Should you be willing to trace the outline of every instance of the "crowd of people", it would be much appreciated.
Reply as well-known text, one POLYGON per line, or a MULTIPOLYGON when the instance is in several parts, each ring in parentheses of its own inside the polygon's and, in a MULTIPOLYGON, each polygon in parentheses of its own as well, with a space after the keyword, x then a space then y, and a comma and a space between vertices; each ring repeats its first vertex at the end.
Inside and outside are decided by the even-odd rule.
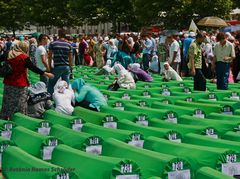
POLYGON ((194 76, 194 90, 206 91, 206 79, 212 79, 212 81, 217 83, 217 89, 223 90, 227 90, 229 82, 238 82, 240 79, 240 34, 234 33, 226 33, 216 32, 208 33, 204 31, 195 33, 194 32, 161 34, 158 36, 154 34, 145 33, 137 34, 136 33, 108 35, 103 36, 93 35, 66 36, 65 30, 60 29, 57 37, 43 34, 36 38, 30 38, 21 36, 17 39, 13 37, 1 38, 0 43, 1 60, 6 60, 13 67, 13 72, 4 79, 4 90, 1 117, 5 119, 10 119, 15 112, 20 112, 36 117, 41 117, 45 108, 50 108, 54 107, 56 111, 67 115, 71 115, 75 106, 81 106, 92 110, 99 111, 102 105, 108 105, 100 91, 94 87, 86 84, 83 79, 77 79, 70 85, 70 79, 72 76, 72 66, 95 66, 100 70, 95 75, 110 75, 115 74, 118 76, 109 86, 108 90, 118 90, 118 88, 135 89, 137 80, 148 82, 153 82, 152 73, 162 75, 163 82, 171 80, 182 81, 182 77, 189 76, 194 76), (29 87, 27 68, 39 75, 39 83, 29 87), (52 105, 51 100, 55 101, 52 105))

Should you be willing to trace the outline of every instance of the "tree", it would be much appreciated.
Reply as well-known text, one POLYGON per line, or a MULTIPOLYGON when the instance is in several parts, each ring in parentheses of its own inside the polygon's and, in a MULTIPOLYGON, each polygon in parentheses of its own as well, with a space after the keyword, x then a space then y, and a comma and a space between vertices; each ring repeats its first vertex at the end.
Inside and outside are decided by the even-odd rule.
POLYGON ((26 17, 27 15, 25 9, 24 1, 20 0, 4 0, 0 1, 0 12, 1 26, 7 30, 13 32, 13 35, 15 35, 15 31, 17 30, 21 30, 23 29, 26 22, 27 22, 27 18, 26 17))

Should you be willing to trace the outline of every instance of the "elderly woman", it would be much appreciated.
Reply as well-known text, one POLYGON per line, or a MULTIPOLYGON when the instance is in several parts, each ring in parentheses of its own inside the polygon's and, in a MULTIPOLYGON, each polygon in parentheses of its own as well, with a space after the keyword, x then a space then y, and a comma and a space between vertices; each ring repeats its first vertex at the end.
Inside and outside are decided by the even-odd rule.
POLYGON ((135 81, 137 81, 140 80, 138 81, 151 82, 153 80, 151 76, 146 72, 140 68, 140 64, 136 63, 132 63, 134 64, 130 64, 128 68, 128 69, 133 75, 135 81))
POLYGON ((7 61, 11 66, 12 68, 12 73, 6 77, 5 77, 3 82, 4 84, 4 88, 2 105, 1 116, 2 119, 9 120, 12 116, 14 113, 19 112, 25 114, 27 114, 27 110, 28 88, 29 84, 28 77, 28 73, 27 69, 29 69, 34 72, 41 75, 44 75, 50 78, 52 78, 55 76, 53 74, 46 72, 44 72, 35 66, 34 65, 28 56, 28 50, 29 46, 26 42, 22 41, 23 42, 18 42, 8 54, 7 61))
POLYGON ((80 78, 81 79, 76 79, 72 84, 72 89, 74 90, 75 100, 75 106, 79 106, 95 111, 100 111, 101 106, 106 106, 107 104, 106 100, 101 92, 96 88, 87 84, 86 85, 84 80, 80 78))
POLYGON ((165 62, 164 64, 163 79, 164 80, 168 81, 170 80, 183 81, 182 79, 178 74, 168 63, 169 62, 165 62))
POLYGON ((42 116, 45 111, 46 110, 51 108, 52 106, 51 98, 51 94, 47 92, 46 84, 45 83, 40 81, 28 88, 29 92, 28 105, 28 115, 35 118, 40 118, 44 117, 42 116))
POLYGON ((73 90, 69 88, 69 87, 66 81, 60 80, 62 81, 58 81, 54 88, 53 99, 55 103, 56 107, 55 106, 55 111, 66 115, 72 115, 74 108, 72 105, 75 101, 73 90))
POLYGON ((115 64, 114 67, 113 67, 118 76, 119 77, 115 79, 115 83, 114 81, 113 84, 115 87, 112 89, 117 90, 116 84, 117 85, 121 88, 130 89, 135 89, 136 87, 135 81, 134 80, 130 72, 129 72, 120 64, 115 64))

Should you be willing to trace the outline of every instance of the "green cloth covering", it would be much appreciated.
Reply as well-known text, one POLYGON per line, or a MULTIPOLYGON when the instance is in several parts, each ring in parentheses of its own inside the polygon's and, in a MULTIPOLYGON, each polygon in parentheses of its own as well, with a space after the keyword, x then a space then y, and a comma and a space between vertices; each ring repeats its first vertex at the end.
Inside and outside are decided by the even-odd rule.
POLYGON ((238 122, 230 121, 218 121, 210 119, 204 118, 206 119, 201 119, 196 117, 185 115, 183 116, 181 116, 178 121, 179 121, 180 124, 186 124, 198 126, 213 127, 222 135, 228 131, 233 129, 233 128, 237 126, 238 122))
POLYGON ((196 109, 196 108, 193 107, 195 106, 189 107, 179 106, 177 105, 167 104, 156 102, 154 102, 151 107, 153 108, 160 109, 164 109, 168 110, 170 109, 174 112, 178 114, 178 116, 185 115, 185 114, 192 115, 196 109))
POLYGON ((109 138, 115 137, 114 138, 127 143, 128 142, 132 140, 132 136, 135 134, 139 134, 140 135, 142 140, 143 140, 143 138, 142 134, 131 129, 132 130, 125 130, 117 129, 107 128, 100 126, 89 123, 86 123, 83 128, 82 131, 83 132, 93 134, 100 136, 105 140, 109 138))
POLYGON ((4 151, 2 160, 3 164, 2 170, 4 178, 7 179, 57 179, 58 175, 61 176, 61 174, 65 174, 65 172, 69 174, 69 178, 74 179, 78 179, 78 178, 73 172, 65 170, 59 166, 46 162, 35 157, 29 154, 17 147, 11 146, 4 151))
POLYGON ((235 179, 232 177, 224 174, 219 171, 216 170, 209 167, 203 167, 199 169, 196 173, 196 179, 235 179))
POLYGON ((131 121, 125 119, 118 121, 118 128, 120 129, 129 130, 133 130, 141 133, 146 137, 153 136, 167 139, 169 140, 170 135, 174 133, 177 135, 177 139, 182 139, 182 134, 179 133, 175 131, 170 129, 158 128, 153 127, 145 126, 138 124, 134 123, 131 121))
MULTIPOLYGON (((240 109, 239 109, 235 111, 236 116, 237 115, 240 115, 240 109)), ((240 116, 239 117, 240 119, 240 116)))
POLYGON ((88 122, 93 123, 98 125, 102 125, 102 120, 108 115, 105 113, 92 111, 81 107, 75 107, 74 109, 73 116, 75 116, 79 117, 85 121, 88 122))
POLYGON ((201 167, 206 166, 208 166, 215 169, 221 170, 221 165, 222 163, 226 163, 227 157, 227 155, 232 154, 237 155, 237 162, 239 162, 240 158, 238 157, 240 157, 239 153, 228 149, 223 149, 219 148, 209 147, 195 145, 180 143, 173 142, 158 138, 154 137, 147 137, 144 143, 144 148, 162 153, 166 154, 170 154, 179 157, 185 158, 191 165, 193 170, 195 171, 201 167))
POLYGON ((78 132, 60 125, 56 124, 55 126, 54 124, 51 130, 50 135, 54 136, 61 140, 65 144, 74 148, 86 151, 86 147, 93 145, 102 145, 102 138, 98 136, 97 137, 95 133, 94 135, 82 132, 78 132), (98 141, 94 144, 90 144, 92 140, 98 141))
MULTIPOLYGON (((19 126, 17 127, 15 127, 12 132, 11 140, 14 141, 17 146, 28 153, 38 158, 42 158, 45 159, 44 154, 44 147, 50 146, 49 145, 49 141, 53 140, 57 140, 57 144, 61 143, 61 141, 57 139, 56 138, 56 137, 49 136, 45 136, 32 131, 23 127, 19 126)), ((46 160, 48 160, 47 158, 46 160)))
POLYGON ((100 178, 113 179, 117 174, 118 176, 120 168, 119 164, 122 163, 129 163, 129 162, 133 164, 132 173, 141 175, 140 168, 134 163, 136 162, 131 161, 121 158, 107 157, 103 156, 99 156, 91 154, 78 150, 77 150, 65 145, 59 145, 54 149, 52 159, 52 163, 61 166, 65 168, 73 168, 75 173, 76 173, 79 178, 84 179, 100 178))
POLYGON ((240 116, 234 115, 229 115, 217 113, 210 113, 208 116, 209 119, 219 120, 222 121, 220 120, 226 121, 239 122, 240 124, 240 116))
POLYGON ((222 138, 227 140, 240 142, 240 134, 238 132, 228 131, 230 132, 226 132, 222 137, 222 138))
POLYGON ((51 127, 52 126, 51 122, 43 120, 30 117, 25 115, 21 113, 15 113, 12 118, 12 121, 16 123, 19 126, 21 126, 34 131, 45 135, 48 135, 51 127))
POLYGON ((240 103, 239 102, 231 101, 216 101, 205 99, 200 99, 196 102, 208 104, 218 104, 222 106, 228 105, 229 106, 233 107, 234 109, 235 110, 239 108, 240 107, 240 103))
POLYGON ((203 136, 198 134, 189 133, 184 136, 183 142, 186 143, 202 146, 214 147, 221 148, 225 149, 228 148, 232 150, 240 152, 240 142, 233 141, 221 139, 215 139, 207 136, 203 136))
MULTIPOLYGON (((187 125, 185 124, 178 124, 166 122, 158 119, 150 119, 149 122, 149 126, 160 128, 162 128, 171 129, 180 133, 184 135, 188 133, 196 133, 205 135, 205 132, 207 128, 204 126, 187 125)), ((213 128, 215 132, 217 132, 214 128, 215 127, 211 127, 213 128)))
POLYGON ((151 151, 149 151, 145 149, 138 148, 131 146, 128 145, 115 139, 109 139, 104 142, 103 146, 104 150, 103 151, 103 155, 107 156, 116 157, 124 157, 128 158, 137 162, 141 168, 142 174, 143 174, 143 178, 146 178, 154 175, 155 176, 159 176, 163 178, 166 178, 167 174, 172 171, 172 163, 176 162, 181 161, 184 163, 184 169, 191 169, 190 165, 183 159, 173 157, 175 156, 170 155, 162 154, 151 151))
POLYGON ((68 128, 72 128, 73 130, 74 124, 76 124, 78 122, 82 124, 86 123, 85 122, 84 120, 79 118, 80 117, 75 116, 71 116, 62 114, 54 111, 55 110, 48 110, 44 112, 44 119, 47 121, 51 122, 53 124, 59 124, 64 126, 68 128))
POLYGON ((175 104, 181 106, 189 107, 193 107, 194 105, 194 107, 202 110, 207 114, 211 113, 212 112, 221 112, 222 107, 220 105, 210 104, 206 104, 194 102, 178 101, 177 100, 175 104))

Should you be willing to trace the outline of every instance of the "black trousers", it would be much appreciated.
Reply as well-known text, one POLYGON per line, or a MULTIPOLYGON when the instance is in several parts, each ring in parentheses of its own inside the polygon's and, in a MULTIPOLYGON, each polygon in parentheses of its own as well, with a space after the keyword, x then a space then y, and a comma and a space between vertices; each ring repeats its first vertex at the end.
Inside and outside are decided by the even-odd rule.
POLYGON ((201 69, 195 69, 196 73, 194 77, 194 90, 201 91, 206 91, 206 79, 203 74, 201 69))
POLYGON ((88 101, 84 100, 81 102, 77 102, 76 100, 75 105, 75 107, 78 106, 88 109, 94 111, 99 111, 95 108, 93 108, 89 106, 90 104, 88 101))

